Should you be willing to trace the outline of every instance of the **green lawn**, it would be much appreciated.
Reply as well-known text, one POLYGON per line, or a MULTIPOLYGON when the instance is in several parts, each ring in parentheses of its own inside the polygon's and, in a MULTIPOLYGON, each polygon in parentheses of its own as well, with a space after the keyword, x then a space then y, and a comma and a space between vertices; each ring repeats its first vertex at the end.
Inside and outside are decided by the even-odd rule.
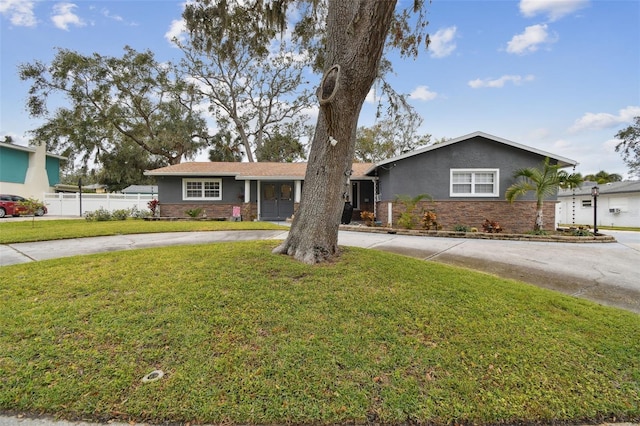
POLYGON ((0 287, 0 411, 43 413, 71 419, 244 424, 406 422, 438 424, 576 422, 611 420, 640 420, 640 316, 473 271, 371 250, 346 248, 338 261, 324 266, 309 266, 270 252, 277 242, 263 241, 149 249, 78 257, 2 267, 0 287), (154 383, 141 383, 141 377, 160 368, 166 375, 154 383))
POLYGON ((89 222, 81 219, 69 220, 40 220, 36 217, 35 221, 30 220, 18 222, 0 222, 0 244, 87 237, 127 234, 165 232, 236 230, 254 230, 289 229, 286 227, 267 222, 241 222, 219 221, 151 221, 137 220, 89 222))

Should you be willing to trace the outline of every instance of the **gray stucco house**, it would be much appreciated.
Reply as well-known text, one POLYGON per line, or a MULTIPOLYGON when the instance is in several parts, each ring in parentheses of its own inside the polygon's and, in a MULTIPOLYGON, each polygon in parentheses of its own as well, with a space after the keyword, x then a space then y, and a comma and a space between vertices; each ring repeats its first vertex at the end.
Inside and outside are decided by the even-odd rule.
MULTIPOLYGON (((398 195, 415 196, 426 193, 434 200, 422 202, 422 208, 435 211, 442 229, 451 229, 458 224, 479 228, 485 219, 498 221, 505 231, 522 232, 531 230, 535 215, 535 201, 532 195, 510 204, 505 199, 504 195, 507 188, 514 183, 513 174, 515 170, 526 167, 537 167, 549 156, 551 163, 565 167, 576 166, 576 161, 481 132, 471 134, 426 147, 377 163, 353 163, 350 200, 354 208, 353 219, 359 220, 361 211, 372 211, 383 225, 395 225, 402 211, 400 205, 394 201, 398 195)), ((242 215, 243 220, 282 220, 291 216, 299 202, 307 163, 232 163, 197 162, 179 164, 145 172, 156 177, 162 216, 185 216, 188 209, 202 207, 208 216, 226 217, 242 215)), ((555 196, 545 204, 545 227, 552 230, 555 225, 555 196)))

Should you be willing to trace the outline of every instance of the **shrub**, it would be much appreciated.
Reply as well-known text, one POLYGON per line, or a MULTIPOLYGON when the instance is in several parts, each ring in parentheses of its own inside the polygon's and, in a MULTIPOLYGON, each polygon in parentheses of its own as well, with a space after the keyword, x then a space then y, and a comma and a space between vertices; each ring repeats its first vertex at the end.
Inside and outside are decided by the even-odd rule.
POLYGON ((435 212, 433 211, 428 211, 423 213, 423 215, 421 219, 421 223, 423 228, 427 230, 437 230, 441 228, 438 224, 437 221, 437 216, 435 212))
POLYGON ((491 233, 498 233, 502 231, 502 229, 500 225, 497 221, 493 221, 486 218, 482 226, 484 232, 491 233))
POLYGON ((582 228, 577 228, 579 229, 575 229, 571 230, 571 235, 574 236, 589 236, 593 235, 588 229, 582 228))
POLYGON ((135 204, 130 210, 130 217, 137 219, 143 219, 152 215, 152 213, 148 210, 140 210, 135 204))
POLYGON ((101 207, 97 210, 92 212, 85 212, 85 219, 88 221, 108 221, 112 219, 112 217, 111 213, 107 210, 101 207))
POLYGON ((398 225, 403 228, 408 229, 413 229, 414 225, 414 215, 410 213, 406 212, 402 212, 398 220, 398 225))
POLYGON ((469 226, 465 225, 455 225, 454 227, 454 231, 459 232, 471 232, 471 228, 469 226))
POLYGON ((419 202, 425 199, 432 200, 432 197, 427 194, 420 194, 412 198, 412 197, 403 194, 401 195, 397 195, 395 201, 404 207, 404 212, 400 216, 398 220, 398 226, 408 229, 412 229, 421 217, 423 214, 424 210, 418 206, 419 202))
POLYGON ((127 209, 117 209, 119 210, 114 210, 111 214, 111 219, 114 220, 126 220, 129 216, 130 218, 131 210, 127 209))
POLYGON ((157 210, 158 204, 159 206, 159 202, 157 199, 153 199, 149 201, 147 205, 151 212, 152 217, 153 216, 156 216, 157 210))
POLYGON ((192 218, 196 218, 200 216, 203 210, 203 208, 199 207, 198 208, 190 209, 185 212, 188 216, 192 218))
POLYGON ((365 222, 365 225, 370 226, 374 225, 375 217, 373 212, 366 211, 362 211, 360 214, 361 219, 365 222))

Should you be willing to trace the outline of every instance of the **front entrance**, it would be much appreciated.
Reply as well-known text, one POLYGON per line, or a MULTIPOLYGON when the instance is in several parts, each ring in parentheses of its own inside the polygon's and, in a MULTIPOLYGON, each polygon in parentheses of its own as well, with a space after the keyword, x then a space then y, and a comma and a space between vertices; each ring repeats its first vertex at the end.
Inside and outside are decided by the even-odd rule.
POLYGON ((293 182, 261 182, 261 220, 282 221, 292 216, 294 212, 293 182))

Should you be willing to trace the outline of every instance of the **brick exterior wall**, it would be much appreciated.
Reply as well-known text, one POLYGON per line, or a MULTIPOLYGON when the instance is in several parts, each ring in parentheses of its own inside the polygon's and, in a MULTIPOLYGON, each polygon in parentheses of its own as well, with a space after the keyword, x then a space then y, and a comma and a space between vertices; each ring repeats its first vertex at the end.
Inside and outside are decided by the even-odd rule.
POLYGON ((190 216, 185 212, 188 210, 202 208, 208 218, 228 218, 232 216, 234 207, 241 206, 242 221, 251 221, 257 217, 257 203, 244 203, 222 204, 192 203, 170 204, 160 203, 160 217, 170 217, 185 218, 190 216))
MULTIPOLYGON (((464 225, 477 228, 482 232, 482 225, 485 219, 498 222, 506 233, 523 233, 531 231, 534 227, 536 207, 535 201, 518 201, 511 203, 504 201, 437 201, 433 202, 419 202, 418 211, 422 209, 435 211, 438 224, 442 226, 442 230, 452 230, 457 225, 464 225)), ((543 206, 544 230, 555 230, 555 201, 546 201, 543 206)), ((388 222, 388 200, 378 203, 377 220, 385 227, 388 222)), ((399 217, 404 210, 403 206, 398 203, 393 203, 393 225, 397 227, 399 217)))

